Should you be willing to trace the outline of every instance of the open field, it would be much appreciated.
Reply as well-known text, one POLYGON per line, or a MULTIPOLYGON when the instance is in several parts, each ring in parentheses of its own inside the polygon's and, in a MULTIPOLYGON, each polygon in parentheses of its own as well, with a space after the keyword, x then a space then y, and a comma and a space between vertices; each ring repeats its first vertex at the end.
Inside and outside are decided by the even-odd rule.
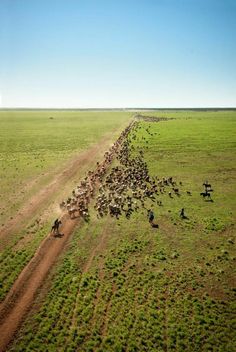
POLYGON ((1 179, 1 208, 0 257, 1 268, 0 275, 0 302, 4 298, 19 274, 32 257, 39 245, 46 235, 53 219, 60 214, 59 202, 71 191, 71 186, 77 184, 79 179, 85 175, 89 168, 94 167, 97 160, 100 160, 105 152, 123 129, 132 114, 115 112, 96 112, 69 112, 47 111, 33 112, 29 111, 19 112, 9 111, 5 112, 1 111, 1 154, 2 158, 1 179))
POLYGON ((9 217, 13 216, 23 203, 28 200, 30 195, 35 194, 42 186, 47 185, 54 175, 62 172, 66 162, 72 159, 95 143, 102 139, 105 134, 114 134, 113 138, 117 136, 120 130, 120 126, 124 125, 131 115, 130 113, 114 112, 84 112, 62 111, 52 111, 0 111, 0 153, 1 167, 0 171, 1 193, 0 204, 1 222, 0 226, 3 226, 9 217))
MULTIPOLYGON (((235 333, 235 254, 236 172, 235 162, 236 150, 235 136, 236 126, 236 111, 156 111, 142 113, 142 115, 174 118, 168 121, 152 122, 140 120, 139 127, 130 139, 132 144, 132 157, 142 151, 151 177, 173 177, 179 189, 179 197, 174 193, 169 185, 153 199, 146 199, 144 208, 140 206, 128 219, 123 215, 117 219, 108 215, 100 218, 94 208, 95 200, 90 204, 90 222, 80 221, 72 236, 64 244, 65 249, 34 297, 34 303, 8 351, 15 351, 165 351, 232 351, 236 349, 235 333), (202 183, 207 180, 213 185, 212 201, 206 201, 199 195, 203 190, 202 183), (148 208, 153 208, 158 229, 151 227, 146 216, 148 208), (182 220, 178 214, 184 207, 187 218, 182 220)), ((94 122, 96 113, 87 113, 91 117, 84 121, 83 132, 79 132, 75 114, 71 118, 71 128, 62 112, 57 114, 61 124, 65 127, 63 143, 60 148, 61 137, 55 140, 50 150, 48 126, 56 120, 56 115, 49 112, 55 119, 51 120, 45 117, 48 125, 46 131, 42 122, 41 132, 46 146, 41 160, 42 170, 35 169, 36 162, 29 158, 31 166, 19 176, 19 182, 27 183, 29 179, 40 176, 40 172, 50 172, 75 153, 86 148, 111 130, 119 130, 127 124, 131 113, 112 113, 112 121, 101 111, 99 128, 94 122), (77 145, 76 135, 81 133, 81 144, 77 145), (61 151, 56 163, 57 147, 61 151), (70 132, 74 136, 70 142, 70 132)), ((24 230, 14 237, 10 246, 4 247, 0 260, 2 279, 0 288, 3 300, 20 271, 29 261, 48 231, 53 215, 45 212, 43 222, 38 225, 34 217, 34 233, 23 234, 24 230)), ((4 199, 15 178, 13 162, 5 165, 5 171, 9 169, 9 178, 4 187, 4 199)), ((69 195, 74 185, 75 176, 83 178, 84 173, 75 175, 66 186, 69 195)), ((9 155, 10 160, 16 159, 16 146, 9 155)), ((84 169, 92 168, 97 160, 91 160, 84 169)), ((50 238, 52 245, 58 243, 63 238, 50 238)), ((115 159, 106 172, 111 173, 111 167, 120 163, 115 159)), ((40 118, 35 116, 27 124, 32 124, 40 118)), ((26 197, 31 197, 32 188, 26 197)), ((26 143, 34 143, 34 138, 26 143)), ((23 201, 20 197, 19 209, 23 201)), ((28 139, 24 134, 24 142, 28 139)), ((15 117, 14 123, 19 123, 15 117)), ((35 153, 38 147, 35 143, 35 153)))

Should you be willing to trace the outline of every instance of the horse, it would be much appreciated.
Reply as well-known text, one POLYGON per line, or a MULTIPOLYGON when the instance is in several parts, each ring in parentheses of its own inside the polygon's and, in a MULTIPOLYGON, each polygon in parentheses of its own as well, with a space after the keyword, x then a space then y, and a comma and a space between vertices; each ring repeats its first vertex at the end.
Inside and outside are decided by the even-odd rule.
POLYGON ((202 193, 201 191, 200 196, 204 196, 202 197, 205 198, 207 197, 208 199, 211 198, 211 194, 207 191, 203 192, 202 193))
POLYGON ((208 183, 208 181, 205 181, 203 184, 204 187, 205 185, 205 189, 210 188, 211 188, 211 184, 208 183))
POLYGON ((56 219, 51 229, 51 233, 55 234, 54 235, 54 236, 59 235, 59 227, 61 223, 62 225, 62 222, 60 220, 56 219))

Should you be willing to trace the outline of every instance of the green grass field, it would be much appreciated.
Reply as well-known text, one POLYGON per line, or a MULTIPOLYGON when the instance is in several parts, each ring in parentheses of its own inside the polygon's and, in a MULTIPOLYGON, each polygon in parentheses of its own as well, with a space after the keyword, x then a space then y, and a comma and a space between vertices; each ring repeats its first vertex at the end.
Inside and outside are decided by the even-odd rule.
MULTIPOLYGON (((235 218, 236 208, 235 165, 236 147, 235 143, 236 119, 236 111, 209 111, 205 112, 187 111, 161 111, 142 113, 148 115, 174 118, 173 120, 156 123, 140 122, 141 128, 134 143, 134 154, 142 149, 151 175, 161 177, 172 176, 180 186, 180 197, 163 194, 159 196, 164 206, 159 206, 151 201, 147 202, 147 207, 153 207, 158 228, 151 228, 145 211, 141 209, 128 220, 124 216, 117 220, 108 216, 99 220, 91 205, 91 219, 89 223, 84 223, 76 232, 59 264, 51 274, 48 286, 48 293, 39 295, 33 308, 33 313, 25 322, 10 350, 15 351, 97 351, 102 352, 145 351, 149 352, 184 351, 210 351, 231 352, 236 349, 235 332, 235 241, 235 218), (213 202, 206 202, 200 197, 205 179, 213 185, 213 202), (188 219, 180 220, 179 213, 181 208, 185 208, 188 219), (146 133, 146 126, 150 126, 152 136, 146 133)), ((76 151, 76 133, 72 148, 70 152, 76 151)), ((97 133, 94 126, 94 132, 90 132, 94 139, 97 133)), ((67 152, 69 138, 64 146, 67 152)), ((54 123, 46 117, 48 125, 54 123)), ((65 117, 60 122, 67 125, 65 117)), ((56 142, 52 154, 58 146, 56 142)))
MULTIPOLYGON (((72 159, 103 138, 107 139, 109 144, 114 142, 133 114, 120 112, 81 112, 59 111, 0 111, 0 156, 1 160, 0 179, 1 184, 0 201, 0 226, 6 224, 9 219, 14 217, 15 213, 21 208, 22 204, 26 204, 31 196, 45 187, 56 174, 61 172, 67 161, 72 159)), ((58 215, 53 208, 47 211, 47 207, 50 203, 50 198, 45 205, 46 217, 43 213, 43 209, 30 219, 21 230, 15 232, 10 242, 0 253, 0 301, 2 301, 25 265, 29 262, 43 238, 47 235, 53 220, 58 215)), ((92 160, 92 166, 90 162, 78 170, 77 177, 83 178, 88 168, 94 167, 96 160, 92 160)), ((73 186, 65 183, 55 196, 62 194, 61 199, 65 196, 65 189, 69 188, 70 193, 73 186)), ((98 149, 97 155, 100 157, 98 149)))
POLYGON ((60 172, 60 169, 66 161, 85 150, 98 141, 105 135, 112 132, 114 133, 114 141, 118 134, 118 130, 124 126, 132 115, 131 113, 117 112, 90 112, 56 111, 0 111, 0 158, 1 162, 0 175, 1 190, 0 201, 1 226, 14 214, 27 199, 49 181, 56 172, 60 172))

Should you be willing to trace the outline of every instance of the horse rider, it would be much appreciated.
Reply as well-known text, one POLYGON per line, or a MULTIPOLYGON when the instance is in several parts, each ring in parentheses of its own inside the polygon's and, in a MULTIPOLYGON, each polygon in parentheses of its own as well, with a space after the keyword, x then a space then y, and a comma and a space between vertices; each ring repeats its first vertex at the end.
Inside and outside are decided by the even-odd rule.
POLYGON ((185 218, 184 209, 185 208, 182 208, 180 214, 180 216, 183 220, 185 218))
POLYGON ((57 218, 54 222, 54 226, 53 224, 52 228, 57 235, 59 234, 59 227, 61 223, 61 221, 57 218))
POLYGON ((151 210, 149 210, 148 213, 149 223, 152 224, 154 219, 154 212, 151 210))

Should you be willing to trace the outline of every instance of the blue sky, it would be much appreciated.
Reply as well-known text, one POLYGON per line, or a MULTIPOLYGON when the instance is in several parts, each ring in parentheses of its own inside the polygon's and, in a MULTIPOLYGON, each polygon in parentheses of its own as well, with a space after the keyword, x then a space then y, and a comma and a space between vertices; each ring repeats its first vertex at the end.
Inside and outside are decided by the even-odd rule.
POLYGON ((236 0, 54 0, 0 0, 0 103, 2 107, 109 107, 236 107, 236 0))

